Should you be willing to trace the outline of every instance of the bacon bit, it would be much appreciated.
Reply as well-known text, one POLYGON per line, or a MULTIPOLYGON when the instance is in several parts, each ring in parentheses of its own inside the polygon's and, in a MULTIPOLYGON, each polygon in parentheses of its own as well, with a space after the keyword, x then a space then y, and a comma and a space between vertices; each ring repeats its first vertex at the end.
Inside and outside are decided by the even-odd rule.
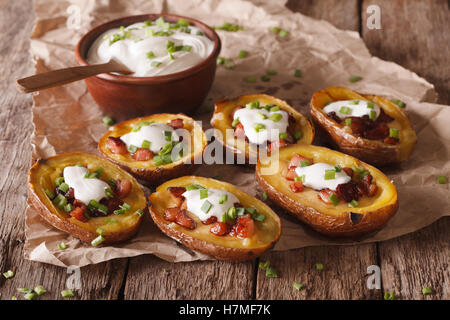
POLYGON ((187 210, 187 201, 183 198, 185 197, 179 197, 176 199, 178 199, 177 203, 180 203, 181 202, 180 206, 179 204, 180 209, 185 210, 187 210))
POLYGON ((391 137, 386 137, 383 141, 384 143, 392 145, 396 145, 399 141, 398 139, 391 137))
POLYGON ((379 125, 373 129, 365 131, 363 134, 364 138, 370 139, 373 140, 383 139, 388 136, 389 136, 389 127, 385 124, 381 124, 379 125))
POLYGON ((211 226, 210 231, 211 233, 218 236, 223 236, 229 233, 229 227, 227 223, 221 222, 216 222, 211 226))
POLYGON ((378 123, 388 123, 394 120, 393 118, 386 114, 382 108, 380 108, 380 113, 375 122, 378 123))
POLYGON ((357 201, 361 195, 357 185, 354 181, 350 181, 350 182, 343 184, 339 184, 336 189, 336 193, 339 198, 344 200, 346 202, 352 202, 350 201, 355 200, 357 201))
POLYGON ((368 174, 367 174, 360 180, 358 186, 362 193, 363 194, 370 196, 370 197, 375 195, 377 191, 378 188, 376 184, 374 182, 373 184, 373 179, 372 175, 368 174))
POLYGON ((68 214, 72 217, 82 222, 87 222, 88 220, 84 214, 85 210, 82 209, 82 207, 74 207, 72 211, 68 214))
POLYGON ((350 129, 351 129, 353 134, 360 135, 364 132, 364 123, 362 119, 358 117, 349 117, 345 119, 351 119, 350 129))
POLYGON ((300 165, 301 161, 307 161, 311 164, 310 165, 314 163, 313 159, 309 158, 303 156, 298 154, 294 154, 291 159, 288 166, 289 169, 296 168, 300 165))
POLYGON ((290 128, 288 126, 287 133, 286 131, 287 136, 285 140, 284 140, 288 145, 291 144, 295 143, 295 140, 293 136, 290 132, 290 128))
POLYGON ((297 193, 301 192, 305 189, 304 188, 302 181, 293 181, 295 182, 290 183, 290 188, 292 192, 297 193))
POLYGON ((378 188, 376 184, 374 183, 373 183, 369 185, 368 192, 368 196, 370 197, 374 196, 377 192, 378 188))
POLYGON ((234 120, 234 115, 238 110, 243 109, 243 106, 238 106, 232 111, 231 115, 231 119, 234 120))
POLYGON ((288 144, 283 140, 277 140, 279 141, 274 141, 266 146, 269 152, 275 150, 276 150, 282 147, 284 147, 288 144))
POLYGON ((171 222, 175 222, 175 223, 188 229, 192 230, 196 228, 196 224, 194 220, 186 214, 188 212, 177 207, 173 207, 175 208, 170 208, 166 209, 164 215, 164 219, 171 222))
POLYGON ((184 187, 168 187, 167 189, 174 197, 178 197, 182 196, 182 195, 186 190, 186 188, 184 187))
POLYGON ((131 191, 132 190, 132 186, 131 181, 127 180, 117 180, 116 183, 116 188, 115 192, 117 197, 119 198, 123 198, 127 196, 131 191))
POLYGON ((254 222, 250 214, 246 214, 238 218, 230 234, 239 238, 248 238, 252 236, 254 234, 255 230, 254 222))
POLYGON ((65 196, 68 200, 69 201, 73 201, 74 199, 74 190, 73 188, 69 188, 65 195, 65 196))
POLYGON ((295 171, 295 168, 291 168, 293 169, 289 169, 286 174, 285 177, 286 180, 293 181, 297 175, 295 171))
POLYGON ((128 151, 125 143, 118 137, 109 136, 107 139, 107 145, 113 154, 124 154, 128 153, 128 151))
MULTIPOLYGON (((120 209, 120 205, 124 204, 122 203, 124 202, 120 199, 115 197, 116 198, 104 198, 100 200, 100 203, 107 206, 108 210, 108 214, 111 214, 116 210, 120 209)), ((104 216, 104 214, 103 213, 99 213, 99 216, 104 216)))
POLYGON ((175 120, 171 120, 168 124, 170 126, 175 129, 180 129, 184 127, 183 119, 173 119, 175 120))
POLYGON ((153 154, 151 150, 144 148, 140 148, 133 154, 132 158, 137 161, 147 161, 153 158, 153 154))
POLYGON ((328 188, 326 189, 322 189, 318 194, 318 198, 324 202, 324 203, 328 204, 332 204, 331 200, 330 199, 331 194, 336 194, 334 195, 338 196, 337 193, 328 188))
POLYGON ((348 167, 345 167, 341 169, 351 178, 353 178, 353 171, 352 169, 348 167))
POLYGON ((243 125, 240 123, 239 122, 236 126, 234 135, 239 139, 245 139, 246 137, 243 125))
POLYGON ((333 120, 338 123, 342 122, 341 121, 340 117, 333 111, 333 112, 328 113, 327 116, 331 118, 333 120))
POLYGON ((81 201, 77 199, 76 198, 73 202, 73 206, 75 207, 79 207, 85 212, 87 210, 87 206, 81 201))
POLYGON ((208 225, 216 222, 217 221, 217 217, 216 216, 212 216, 207 219, 201 222, 204 223, 202 224, 208 225))

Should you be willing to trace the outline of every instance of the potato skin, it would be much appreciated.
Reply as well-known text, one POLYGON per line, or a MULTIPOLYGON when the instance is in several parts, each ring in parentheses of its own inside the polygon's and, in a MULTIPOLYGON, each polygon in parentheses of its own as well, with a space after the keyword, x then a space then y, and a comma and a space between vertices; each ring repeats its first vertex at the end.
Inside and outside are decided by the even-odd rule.
MULTIPOLYGON (((269 207, 250 195, 246 194, 245 199, 256 202, 265 209, 264 213, 274 219, 278 229, 272 240, 263 246, 251 248, 226 247, 214 242, 214 235, 211 234, 211 241, 206 241, 190 235, 182 231, 184 229, 177 230, 170 226, 172 225, 163 219, 163 212, 158 211, 155 205, 151 204, 149 208, 150 215, 157 226, 168 236, 189 248, 208 255, 218 260, 237 262, 256 258, 264 252, 272 248, 278 240, 281 234, 281 223, 278 217, 269 207)), ((210 187, 219 187, 231 192, 237 188, 227 183, 213 179, 200 177, 189 176, 183 177, 166 182, 162 187, 160 191, 169 186, 181 186, 184 179, 195 179, 195 182, 210 187)), ((168 207, 168 203, 165 203, 167 197, 162 200, 165 195, 152 194, 149 198, 150 202, 163 201, 165 206, 164 209, 168 207)), ((241 197, 244 192, 240 191, 241 197)))
POLYGON ((203 151, 207 144, 206 137, 201 127, 191 118, 183 114, 179 113, 180 114, 156 114, 145 117, 132 119, 122 122, 110 128, 110 130, 99 140, 98 149, 103 157, 119 166, 123 169, 142 181, 151 186, 153 186, 176 177, 192 173, 199 166, 195 163, 195 159, 202 156, 203 151), (178 162, 162 166, 146 168, 136 166, 133 164, 133 160, 116 159, 107 146, 107 138, 117 132, 121 132, 122 135, 128 132, 126 128, 141 121, 150 121, 156 117, 167 122, 174 119, 180 118, 193 125, 193 130, 201 130, 202 142, 201 140, 200 149, 196 150, 189 159, 192 161, 188 164, 186 159, 182 162, 178 162))
POLYGON ((400 163, 408 159, 417 141, 417 136, 409 120, 404 112, 397 106, 387 99, 382 97, 371 95, 362 95, 347 88, 331 87, 324 90, 314 93, 310 103, 310 108, 311 114, 314 119, 330 136, 333 141, 341 151, 371 164, 380 166, 400 163), (322 110, 327 102, 342 100, 350 100, 357 99, 373 101, 381 107, 385 112, 396 120, 401 124, 401 132, 402 136, 400 142, 395 145, 390 145, 381 141, 371 140, 360 137, 354 135, 325 114, 322 110))
MULTIPOLYGON (((38 195, 38 186, 33 182, 37 180, 38 170, 39 166, 46 163, 50 160, 59 158, 84 155, 80 152, 70 152, 56 155, 46 159, 38 159, 34 164, 30 170, 28 186, 29 204, 37 210, 40 216, 50 224, 56 228, 67 233, 68 233, 84 242, 89 242, 98 237, 98 233, 82 227, 71 222, 68 218, 64 218, 51 211, 38 195)), ((143 216, 137 220, 137 222, 127 228, 122 228, 116 231, 110 232, 105 237, 105 241, 101 244, 110 244, 122 242, 134 236, 137 232, 142 222, 143 216)), ((127 173, 123 172, 123 174, 137 185, 137 182, 127 173)), ((99 157, 89 154, 83 154, 100 159, 99 157)), ((143 198, 145 196, 142 190, 141 190, 143 198)), ((148 209, 145 206, 144 212, 148 209)))
POLYGON ((245 164, 255 164, 257 155, 256 151, 251 149, 249 143, 244 142, 242 146, 238 145, 235 147, 224 141, 226 136, 225 133, 226 129, 233 129, 231 125, 230 115, 236 106, 240 105, 244 105, 250 101, 259 101, 265 104, 276 104, 283 110, 288 112, 293 115, 296 120, 296 126, 300 128, 303 134, 302 138, 297 143, 311 144, 314 138, 315 130, 311 121, 289 105, 287 102, 272 96, 264 94, 250 94, 239 96, 233 99, 222 99, 216 101, 213 116, 211 122, 212 127, 221 132, 221 136, 215 137, 224 147, 224 148, 237 156, 243 152, 245 157, 245 164))
MULTIPOLYGON (((352 213, 350 207, 349 210, 340 214, 333 215, 322 212, 308 205, 308 203, 300 203, 288 195, 278 190, 265 179, 260 170, 260 163, 258 163, 256 170, 256 179, 262 190, 266 192, 269 198, 275 203, 286 210, 297 219, 305 223, 318 232, 330 237, 357 237, 377 230, 383 227, 396 212, 399 206, 397 194, 395 189, 395 200, 375 210, 358 213, 352 213)), ((316 146, 304 146, 301 148, 312 148, 314 153, 319 153, 323 159, 327 159, 326 151, 335 154, 339 154, 339 152, 316 146)), ((381 172, 370 166, 364 163, 365 168, 370 168, 372 174, 372 170, 378 171, 377 176, 380 177, 381 172)), ((302 154, 300 146, 298 149, 292 148, 291 154, 297 153, 302 154)), ((278 172, 279 179, 285 179, 279 171, 278 172)), ((379 181, 375 178, 378 186, 380 187, 379 181)), ((353 157, 341 154, 347 158, 353 157)), ((355 161, 359 161, 353 158, 355 161)))

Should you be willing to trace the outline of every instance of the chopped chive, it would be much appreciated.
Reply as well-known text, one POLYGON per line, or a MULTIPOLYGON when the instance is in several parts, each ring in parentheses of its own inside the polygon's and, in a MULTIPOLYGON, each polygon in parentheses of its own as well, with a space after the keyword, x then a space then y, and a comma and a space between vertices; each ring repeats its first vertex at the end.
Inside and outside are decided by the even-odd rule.
POLYGON ((316 269, 320 271, 324 269, 324 268, 323 264, 319 263, 318 263, 314 266, 316 266, 316 269))
POLYGON ((294 179, 294 181, 298 182, 302 181, 301 180, 300 176, 296 176, 294 179))
POLYGON ((325 170, 325 174, 324 179, 326 180, 330 180, 335 179, 335 174, 337 172, 333 169, 329 170, 325 170))
POLYGON ((271 114, 269 118, 271 120, 275 122, 276 122, 280 121, 283 117, 281 113, 273 113, 275 114, 271 114))
POLYGON ((269 29, 271 30, 270 31, 277 34, 279 33, 281 29, 278 27, 273 27, 269 29))
POLYGON ((342 106, 339 111, 340 113, 345 114, 349 114, 351 110, 349 107, 343 106, 342 106))
POLYGON ((151 142, 147 140, 144 140, 141 145, 141 148, 148 149, 150 149, 151 145, 151 142))
POLYGON ((257 82, 257 78, 253 76, 248 76, 244 78, 244 81, 248 83, 255 83, 257 82))
POLYGON ((234 119, 232 123, 232 127, 235 128, 240 121, 239 118, 235 118, 237 119, 234 119))
POLYGON ((158 61, 152 61, 151 64, 152 67, 159 67, 162 63, 158 61))
POLYGON ((67 249, 67 245, 63 242, 62 242, 57 245, 57 246, 59 250, 63 250, 67 249))
POLYGON ((173 144, 170 142, 168 143, 162 147, 158 154, 159 156, 160 154, 160 156, 169 154, 172 150, 173 148, 173 144))
POLYGON ((348 203, 348 206, 353 208, 358 207, 359 203, 358 201, 354 200, 352 200, 352 201, 348 203))
POLYGON ((165 140, 167 141, 171 141, 172 139, 172 132, 170 131, 164 131, 165 140))
POLYGON ((301 131, 297 131, 294 133, 294 137, 297 141, 301 139, 302 137, 302 133, 301 131))
POLYGON ((276 70, 272 70, 268 69, 270 70, 266 70, 266 75, 271 76, 277 75, 277 71, 276 70))
POLYGON ((144 21, 143 25, 146 26, 151 26, 152 25, 152 21, 149 20, 145 20, 147 21, 144 21))
POLYGON ((246 108, 252 109, 257 108, 261 107, 260 106, 260 105, 259 101, 254 101, 246 104, 246 108))
POLYGON ((341 172, 342 170, 340 166, 338 165, 337 164, 334 168, 335 171, 337 172, 341 172))
POLYGON ((281 29, 278 34, 281 38, 283 38, 289 35, 289 32, 287 30, 281 29))
POLYGON ((64 289, 66 290, 61 291, 61 296, 64 298, 69 298, 74 297, 74 293, 73 291, 69 289, 64 289))
POLYGON ((351 118, 347 118, 346 120, 345 118, 345 122, 346 126, 350 126, 352 122, 352 119, 351 118))
POLYGON ((266 271, 265 273, 266 277, 270 278, 274 278, 278 277, 277 270, 272 267, 268 266, 265 271, 266 271))
POLYGON ((339 202, 339 198, 333 193, 332 193, 329 198, 333 205, 336 206, 339 202))
POLYGON ((26 293, 24 296, 25 299, 28 300, 34 300, 36 298, 36 294, 33 292, 29 292, 31 293, 26 293))
POLYGON ((202 205, 200 209, 205 213, 208 213, 210 210, 212 206, 212 204, 207 200, 205 200, 205 201, 202 205))
POLYGON ((280 111, 280 107, 278 106, 272 106, 274 107, 270 107, 270 112, 275 112, 280 111))
POLYGON ((199 190, 200 194, 200 199, 203 199, 208 197, 208 189, 201 189, 199 190))
POLYGON ((150 51, 146 53, 147 60, 148 59, 152 59, 156 57, 156 56, 153 51, 150 51))
POLYGON ((64 182, 62 183, 58 186, 58 189, 62 191, 64 193, 66 193, 69 189, 69 185, 64 182))
POLYGON ((300 78, 302 75, 302 71, 298 69, 297 68, 294 72, 294 76, 298 78, 300 78))
POLYGON ((448 181, 446 176, 438 176, 437 179, 438 184, 446 184, 447 182, 448 181))
POLYGON ((280 139, 283 140, 287 139, 288 135, 287 137, 287 133, 283 132, 284 133, 280 133, 279 136, 280 139))
POLYGON ((224 214, 223 212, 221 219, 223 220, 220 222, 227 222, 228 220, 228 216, 226 211, 224 214))
POLYGON ((153 159, 155 166, 159 166, 169 164, 173 162, 172 159, 171 154, 167 154, 163 155, 158 155, 153 158, 153 159))
POLYGON ((196 34, 197 35, 203 36, 205 34, 201 31, 197 31, 196 34))
POLYGON ((267 192, 263 192, 262 197, 265 202, 266 200, 267 202, 268 198, 267 192))
POLYGON ((96 229, 96 233, 100 235, 102 235, 104 233, 104 229, 103 229, 99 227, 99 228, 96 229))
POLYGON ((399 129, 394 128, 390 128, 389 131, 389 136, 393 138, 397 138, 398 140, 399 136, 399 129))
POLYGON ((190 25, 189 21, 185 19, 181 18, 179 19, 178 19, 176 24, 179 26, 184 26, 186 27, 190 25))
POLYGON ((304 288, 305 287, 301 284, 297 282, 293 282, 293 285, 294 289, 298 290, 299 291, 303 290, 304 288))
POLYGON ((59 177, 55 179, 55 185, 58 186, 62 183, 64 182, 64 177, 59 177))
POLYGON ((258 112, 257 111, 257 116, 262 120, 268 119, 267 118, 267 117, 264 113, 258 112))
POLYGON ((387 292, 385 292, 384 296, 384 300, 394 300, 395 298, 395 291, 394 289, 391 293, 387 292))
POLYGON ((256 213, 256 209, 254 208, 245 208, 245 211, 251 214, 252 214, 256 213))
POLYGON ((425 287, 423 287, 422 292, 423 295, 428 295, 432 294, 433 291, 431 287, 427 286, 425 287))
POLYGON ((218 65, 222 65, 225 64, 225 58, 223 57, 218 57, 216 60, 216 64, 218 65))
POLYGON ((17 300, 17 297, 16 296, 12 296, 11 299, 12 300, 17 300))
POLYGON ((259 264, 259 269, 265 270, 266 269, 270 266, 270 261, 260 261, 259 264))
POLYGON ((300 167, 305 167, 310 165, 310 162, 307 160, 301 160, 300 163, 300 167))
POLYGON ((14 272, 11 270, 9 270, 5 272, 4 271, 3 275, 6 279, 10 279, 10 278, 14 277, 14 272))
POLYGON ((352 100, 347 103, 351 105, 355 105, 359 104, 359 101, 358 100, 352 100))
POLYGON ((301 175, 303 176, 299 176, 299 180, 303 183, 305 183, 305 175, 301 175))
POLYGON ((68 203, 64 206, 64 210, 66 213, 70 213, 73 209, 73 208, 72 204, 68 203))
POLYGON ((261 81, 265 82, 269 82, 270 81, 270 77, 266 75, 262 75, 261 77, 261 81))
POLYGON ((228 199, 228 198, 227 194, 222 194, 221 196, 220 194, 219 200, 219 204, 221 204, 225 203, 228 199))
POLYGON ((112 118, 108 116, 104 116, 102 119, 102 120, 105 125, 112 126, 116 123, 115 122, 112 118))
POLYGON ((406 105, 403 101, 396 99, 392 99, 391 102, 392 102, 401 108, 405 108, 406 106, 406 105))
POLYGON ((36 286, 34 289, 34 293, 35 291, 37 295, 40 296, 46 293, 48 291, 41 285, 36 286))
POLYGON ((131 208, 131 206, 125 202, 120 206, 120 207, 126 210, 130 210, 131 208))
POLYGON ((378 117, 377 116, 376 111, 372 111, 374 110, 370 111, 369 115, 369 119, 374 120, 378 117))
POLYGON ((227 217, 231 220, 236 219, 237 215, 237 211, 235 207, 233 206, 234 207, 230 207, 227 211, 227 217))
POLYGON ((354 83, 359 81, 362 80, 362 77, 358 76, 350 76, 349 78, 349 82, 354 83))
POLYGON ((240 58, 244 58, 247 57, 248 53, 248 51, 242 50, 240 50, 238 54, 239 59, 240 58))
POLYGON ((367 108, 372 109, 374 108, 374 103, 372 102, 367 102, 367 108))
POLYGON ((245 212, 245 208, 240 207, 236 209, 237 215, 240 216, 244 215, 245 212))
POLYGON ((264 124, 260 123, 256 123, 254 126, 255 131, 258 132, 259 132, 263 130, 266 128, 264 124))
POLYGON ((17 288, 17 291, 24 294, 31 293, 33 292, 33 290, 28 288, 17 288))
POLYGON ((144 215, 144 211, 141 209, 139 209, 135 211, 135 215, 136 214, 140 217, 142 217, 144 215))
POLYGON ((101 235, 100 235, 91 241, 91 245, 95 247, 96 246, 100 245, 101 243, 105 241, 105 238, 101 235))
POLYGON ((192 184, 187 186, 186 185, 186 190, 188 191, 200 189, 204 189, 206 188, 201 185, 197 184, 192 184))
POLYGON ((54 193, 49 190, 50 189, 45 189, 44 191, 45 193, 49 198, 51 200, 55 197, 54 193))
POLYGON ((264 217, 266 216, 260 213, 256 212, 252 214, 252 216, 253 220, 261 222, 265 220, 266 217, 264 217))

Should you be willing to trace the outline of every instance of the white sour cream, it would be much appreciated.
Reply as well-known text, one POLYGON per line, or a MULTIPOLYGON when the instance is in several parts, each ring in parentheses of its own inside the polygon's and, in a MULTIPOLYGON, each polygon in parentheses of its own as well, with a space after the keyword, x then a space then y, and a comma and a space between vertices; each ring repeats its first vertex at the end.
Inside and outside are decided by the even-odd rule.
POLYGON ((63 174, 65 183, 74 190, 74 195, 75 199, 82 201, 84 204, 88 205, 91 200, 94 200, 98 202, 103 198, 106 197, 105 190, 109 185, 105 182, 99 179, 95 178, 85 178, 86 173, 88 172, 88 168, 77 166, 69 166, 64 168, 63 174))
POLYGON ((218 220, 223 222, 222 217, 223 214, 226 213, 229 208, 233 207, 234 203, 238 203, 239 201, 235 195, 229 192, 222 190, 212 188, 208 190, 208 195, 206 198, 200 199, 200 189, 187 191, 182 194, 185 198, 187 202, 187 210, 192 213, 196 215, 200 220, 204 221, 212 216, 216 216, 218 220), (203 206, 206 200, 212 205, 207 213, 202 210, 202 206, 203 206), (221 196, 226 194, 227 199, 224 203, 220 204, 221 196))
POLYGON ((131 76, 142 77, 165 75, 178 72, 192 67, 208 57, 212 53, 214 46, 214 42, 201 33, 200 29, 193 26, 189 26, 190 33, 182 32, 186 28, 172 29, 164 29, 155 25, 147 26, 143 23, 137 23, 127 27, 122 30, 118 28, 109 30, 98 37, 91 46, 88 53, 87 60, 90 64, 106 63, 113 58, 120 62, 134 72, 131 76), (172 42, 177 46, 191 46, 190 51, 180 50, 172 53, 173 60, 169 55, 166 48, 168 40, 172 42), (110 40, 113 39, 114 35, 122 35, 123 40, 119 40, 110 44, 110 40), (158 36, 154 33, 165 31, 173 34, 165 36, 158 36), (153 55, 148 56, 148 52, 153 52, 153 55), (156 66, 157 63, 161 65, 156 66))
POLYGON ((330 164, 324 163, 316 163, 309 166, 302 167, 298 167, 294 170, 299 177, 304 176, 304 186, 312 188, 316 190, 320 190, 328 188, 334 191, 336 191, 337 186, 340 184, 344 184, 350 182, 351 178, 342 170, 339 172, 335 172, 335 178, 333 179, 325 180, 325 174, 326 170, 333 170, 336 168, 330 164))
POLYGON ((174 129, 170 126, 166 124, 158 123, 153 123, 151 124, 142 126, 139 131, 135 132, 130 132, 120 137, 121 140, 129 147, 132 145, 140 148, 145 140, 150 141, 150 150, 154 153, 159 153, 160 149, 171 141, 179 141, 179 137, 176 133, 174 129), (165 132, 171 132, 171 136, 167 133, 167 137, 165 132), (169 136, 171 138, 169 141, 169 136))
POLYGON ((267 141, 271 142, 280 140, 279 135, 281 133, 285 133, 288 126, 288 112, 280 110, 273 112, 267 110, 263 108, 260 109, 256 108, 252 109, 246 108, 237 110, 234 114, 234 119, 238 118, 244 129, 245 134, 248 138, 249 142, 256 144, 261 144, 267 141), (275 114, 279 114, 283 117, 278 121, 274 121, 269 118, 275 114), (255 127, 258 123, 264 125, 265 128, 256 132, 255 127), (263 114, 267 119, 262 119, 261 114, 263 114))
POLYGON ((333 102, 323 108, 323 111, 327 114, 332 113, 330 112, 335 112, 338 117, 342 119, 349 117, 362 117, 366 115, 370 117, 371 110, 372 111, 376 112, 376 116, 373 120, 379 117, 380 111, 380 107, 374 103, 369 101, 363 100, 344 100, 340 101, 333 102), (369 104, 373 106, 370 108, 369 104))

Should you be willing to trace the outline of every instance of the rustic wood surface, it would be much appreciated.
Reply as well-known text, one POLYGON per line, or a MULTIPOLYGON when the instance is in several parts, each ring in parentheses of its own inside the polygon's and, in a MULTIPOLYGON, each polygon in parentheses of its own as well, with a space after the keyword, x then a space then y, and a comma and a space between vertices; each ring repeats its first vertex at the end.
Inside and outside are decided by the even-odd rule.
MULTIPOLYGON (((424 299, 421 292, 422 287, 431 286, 434 292, 425 299, 449 299, 449 270, 450 218, 445 218, 422 230, 387 242, 344 247, 315 247, 283 252, 268 252, 261 260, 269 260, 278 271, 279 278, 269 279, 257 268, 258 260, 246 263, 202 262, 172 264, 150 255, 127 259, 119 259, 81 269, 82 289, 77 291, 78 299, 276 299, 382 299, 385 291, 396 290, 398 299, 424 299), (366 268, 371 265, 380 265, 382 275, 382 290, 368 290, 366 268), (297 292, 292 286, 293 281, 302 283, 305 289, 297 292), (324 264, 324 270, 316 270, 316 263, 324 264)), ((71 276, 66 269, 23 260, 24 220, 23 214, 26 204, 26 181, 31 159, 30 135, 32 131, 30 107, 31 96, 17 93, 14 84, 15 80, 30 73, 32 69, 28 38, 32 27, 33 17, 30 0, 12 1, 0 0, 0 26, 8 40, 0 43, 0 125, 3 130, 0 145, 3 151, 0 155, 2 165, 0 172, 0 272, 13 269, 17 274, 11 279, 0 278, 0 299, 9 299, 15 294, 20 300, 22 295, 15 291, 20 287, 32 287, 41 284, 48 289, 45 299, 61 299, 60 291, 64 289, 71 276)), ((372 53, 384 59, 394 61, 416 72, 434 84, 439 94, 439 103, 450 104, 450 32, 449 2, 445 0, 424 1, 388 0, 290 0, 287 5, 291 10, 329 21, 340 28, 359 31, 372 53), (368 30, 365 24, 367 16, 365 10, 369 4, 378 4, 382 11, 382 30, 368 30)))

